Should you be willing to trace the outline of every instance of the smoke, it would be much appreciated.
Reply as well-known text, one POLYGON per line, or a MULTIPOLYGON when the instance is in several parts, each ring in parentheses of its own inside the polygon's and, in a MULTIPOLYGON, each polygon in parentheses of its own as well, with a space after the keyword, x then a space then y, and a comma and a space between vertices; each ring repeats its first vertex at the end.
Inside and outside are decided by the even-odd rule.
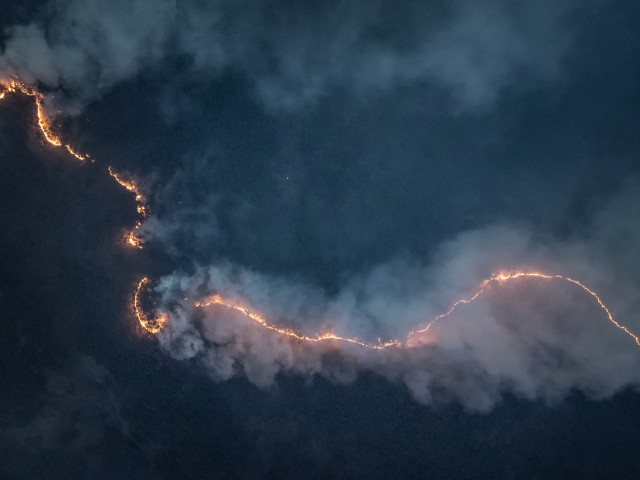
POLYGON ((428 331, 410 337, 403 349, 374 350, 342 341, 320 342, 296 341, 267 329, 242 313, 221 305, 195 307, 195 302, 218 295, 231 304, 238 304, 279 326, 293 328, 310 336, 328 331, 374 343, 394 338, 402 340, 419 325, 425 327, 437 316, 448 311, 457 299, 473 297, 483 280, 500 271, 536 271, 573 277, 598 293, 618 321, 638 333, 640 308, 637 245, 640 229, 636 221, 640 204, 640 189, 635 182, 609 200, 585 231, 564 240, 533 235, 526 227, 496 225, 464 233, 441 246, 428 264, 405 261, 389 262, 346 280, 337 294, 328 296, 322 289, 290 279, 265 275, 230 263, 197 268, 194 275, 177 272, 163 278, 155 290, 159 297, 158 310, 169 317, 168 325, 158 336, 164 349, 176 359, 197 359, 219 382, 240 374, 262 388, 271 385, 279 373, 326 376, 340 382, 350 382, 364 368, 398 381, 403 381, 417 399, 427 403, 451 395, 471 410, 488 411, 506 390, 531 399, 560 400, 572 389, 580 389, 593 398, 607 397, 626 385, 639 383, 640 351, 633 338, 615 326, 593 296, 575 284, 563 280, 521 278, 502 283, 492 282, 473 303, 459 305, 451 314, 436 321, 428 331))
POLYGON ((568 3, 547 2, 509 7, 502 2, 490 0, 474 3, 451 1, 408 3, 403 9, 390 1, 271 2, 264 0, 197 2, 130 0, 103 2, 96 0, 59 0, 51 2, 36 22, 8 27, 4 52, 0 57, 0 80, 18 79, 29 84, 37 84, 50 93, 45 103, 50 112, 75 113, 119 83, 136 77, 144 69, 157 68, 168 55, 188 58, 190 65, 187 74, 215 78, 232 70, 248 77, 258 99, 271 111, 294 110, 310 104, 340 88, 361 96, 400 86, 429 85, 452 95, 458 110, 473 110, 492 106, 504 90, 555 83, 563 78, 562 60, 571 44, 571 34, 564 23, 571 10, 568 3))
POLYGON ((186 10, 184 34, 179 38, 182 49, 192 54, 197 69, 220 72, 227 64, 249 74, 262 101, 270 108, 290 110, 313 103, 333 89, 343 88, 360 95, 401 86, 428 83, 452 92, 458 108, 466 110, 491 106, 503 91, 526 79, 535 85, 558 81, 562 74, 561 61, 570 44, 569 32, 560 25, 569 8, 556 2, 508 7, 502 2, 416 2, 398 8, 397 3, 379 0, 372 2, 325 2, 280 4, 256 1, 210 3, 186 10))
POLYGON ((0 58, 0 80, 5 82, 11 79, 17 79, 28 84, 39 84, 52 93, 46 97, 45 104, 51 112, 63 110, 68 114, 76 114, 88 103, 98 98, 118 83, 132 78, 146 66, 154 65, 163 57, 165 48, 176 14, 175 1, 119 0, 104 3, 98 0, 69 0, 50 2, 48 10, 52 20, 8 27, 4 53, 0 58))
MULTIPOLYGON (((442 245, 428 262, 408 259, 392 261, 346 278, 335 295, 293 278, 267 275, 227 262, 197 267, 194 274, 177 272, 163 278, 155 291, 159 295, 158 312, 168 315, 167 327, 158 334, 162 347, 178 360, 196 359, 219 381, 241 374, 260 387, 269 387, 279 374, 323 375, 340 382, 351 382, 363 368, 405 383, 416 398, 427 403, 452 395, 470 409, 487 411, 506 389, 528 398, 559 399, 575 387, 596 398, 610 395, 625 385, 638 383, 638 351, 632 339, 610 322, 593 297, 575 285, 558 280, 520 279, 504 285, 488 285, 487 292, 469 305, 462 305, 423 334, 412 336, 406 348, 377 351, 347 342, 294 342, 263 327, 245 315, 223 306, 195 307, 195 301, 217 294, 260 314, 274 324, 295 328, 309 335, 331 331, 372 343, 396 338, 403 341, 417 325, 425 326, 461 298, 472 298, 482 280, 501 270, 533 270, 575 278, 599 293, 619 321, 638 332, 640 257, 635 248, 640 237, 637 220, 640 197, 637 186, 631 185, 594 216, 588 229, 567 239, 535 236, 527 227, 502 224, 469 231, 442 245)), ((506 93, 556 84, 564 79, 563 61, 572 45, 573 32, 565 25, 573 10, 572 2, 546 2, 509 6, 499 0, 416 2, 399 9, 392 1, 273 2, 261 0, 203 2, 62 0, 51 2, 34 23, 8 27, 0 62, 0 83, 16 79, 43 89, 48 112, 74 115, 115 86, 150 69, 161 70, 168 55, 185 61, 184 76, 215 80, 230 72, 246 78, 259 102, 272 113, 302 109, 339 90, 366 100, 383 91, 416 86, 448 99, 457 111, 487 111, 506 93)), ((200 243, 219 234, 213 210, 217 199, 210 194, 181 209, 171 223, 157 214, 146 221, 140 232, 146 239, 162 241, 168 250, 185 236, 200 243)))

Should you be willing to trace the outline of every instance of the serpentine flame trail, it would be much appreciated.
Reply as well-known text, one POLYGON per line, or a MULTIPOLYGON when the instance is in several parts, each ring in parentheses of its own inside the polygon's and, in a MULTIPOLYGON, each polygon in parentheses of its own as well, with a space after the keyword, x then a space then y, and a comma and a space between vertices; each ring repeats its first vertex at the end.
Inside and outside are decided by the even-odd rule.
MULTIPOLYGON (((640 338, 632 333, 625 327, 617 322, 597 294, 578 281, 561 275, 548 275, 536 272, 517 272, 510 274, 500 274, 484 280, 480 285, 480 290, 470 298, 458 300, 446 313, 437 316, 424 328, 410 332, 403 344, 396 340, 374 344, 360 341, 356 338, 345 338, 332 333, 319 334, 314 337, 310 337, 289 328, 280 328, 267 322, 262 316, 240 305, 226 301, 216 294, 205 302, 196 302, 195 307, 204 307, 215 304, 224 306, 240 312, 266 328, 297 340, 315 342, 320 342, 326 340, 335 340, 348 342, 372 349, 381 350, 392 346, 408 348, 407 342, 415 334, 426 332, 434 322, 452 313, 458 305, 470 303, 481 295, 490 282, 504 282, 522 277, 532 277, 546 279, 560 279, 577 285, 594 297, 600 306, 607 314, 610 321, 617 327, 633 338, 640 347, 640 338)), ((158 322, 148 320, 146 316, 138 314, 139 322, 152 333, 157 333, 166 322, 166 316, 162 316, 158 322), (146 324, 151 324, 151 328, 147 328, 146 324)), ((137 295, 141 287, 149 281, 144 278, 138 287, 137 295)))
MULTIPOLYGON (((215 296, 206 303, 197 302, 195 307, 205 307, 209 305, 216 304, 237 310, 266 328, 292 338, 303 341, 320 342, 326 340, 335 340, 348 342, 368 348, 380 350, 393 346, 400 347, 406 346, 406 342, 414 335, 428 331, 434 322, 451 314, 458 305, 470 303, 483 293, 486 286, 491 282, 502 282, 521 277, 535 277, 545 279, 552 279, 556 278, 576 284, 595 298, 600 306, 607 314, 610 321, 617 327, 633 338, 640 347, 640 338, 631 332, 624 326, 617 322, 597 294, 578 281, 561 275, 548 275, 536 272, 517 272, 512 274, 500 274, 483 281, 480 286, 480 290, 469 299, 462 299, 455 302, 449 311, 436 317, 424 328, 409 333, 404 345, 396 340, 374 344, 360 341, 356 338, 345 338, 332 333, 319 334, 314 337, 310 337, 292 329, 280 328, 270 324, 261 316, 242 306, 224 301, 221 297, 215 296)), ((7 93, 20 92, 26 95, 34 97, 37 108, 38 124, 46 140, 52 145, 58 147, 63 145, 60 139, 52 132, 43 110, 42 103, 44 96, 33 88, 22 83, 13 81, 8 85, 1 85, 4 89, 0 94, 0 100, 4 98, 7 93)), ((137 210, 141 217, 134 228, 127 237, 127 242, 134 247, 142 248, 142 240, 134 235, 134 231, 141 226, 142 222, 147 215, 144 199, 137 185, 132 180, 126 181, 109 167, 109 173, 121 186, 136 194, 137 210)), ((148 331, 154 334, 159 332, 166 323, 166 316, 162 315, 153 319, 149 319, 139 305, 139 295, 142 287, 148 284, 149 280, 145 277, 139 284, 134 296, 134 309, 139 322, 148 331)), ((83 161, 88 157, 75 152, 69 145, 64 145, 68 152, 77 159, 83 161)))
POLYGON ((134 235, 135 230, 141 226, 143 221, 147 216, 147 211, 144 202, 144 198, 135 182, 132 179, 126 180, 120 175, 113 171, 113 170, 109 165, 109 174, 122 186, 128 190, 136 194, 137 212, 141 215, 141 219, 138 220, 134 228, 127 237, 127 243, 138 248, 143 248, 143 241, 134 235))
POLYGON ((459 300, 453 305, 449 311, 438 316, 428 324, 425 328, 411 332, 406 339, 415 334, 426 332, 435 321, 448 315, 453 312, 457 305, 471 302, 484 292, 484 289, 488 283, 495 281, 506 281, 521 277, 534 277, 546 279, 551 279, 556 278, 576 284, 595 298, 600 306, 607 314, 610 321, 617 327, 622 330, 634 339, 636 343, 640 346, 640 338, 632 333, 625 327, 617 322, 597 294, 578 281, 570 278, 559 275, 547 275, 536 272, 519 272, 511 274, 501 274, 490 278, 483 281, 480 286, 480 290, 472 297, 468 300, 464 299, 459 300))

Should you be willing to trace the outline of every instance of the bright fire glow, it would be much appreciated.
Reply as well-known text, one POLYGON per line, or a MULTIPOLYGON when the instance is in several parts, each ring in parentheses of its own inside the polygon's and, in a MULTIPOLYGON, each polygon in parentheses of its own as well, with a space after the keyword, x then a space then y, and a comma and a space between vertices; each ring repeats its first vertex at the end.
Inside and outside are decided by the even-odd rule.
POLYGON ((135 199, 137 203, 137 211, 141 218, 141 219, 137 221, 136 225, 132 231, 126 236, 126 242, 130 245, 137 248, 143 248, 143 240, 135 236, 134 232, 141 226, 143 219, 147 217, 147 210, 144 202, 144 198, 135 182, 131 178, 127 179, 113 171, 114 170, 109 166, 109 173, 118 183, 129 191, 135 193, 136 195, 135 199))
POLYGON ((70 154, 77 158, 77 159, 82 161, 86 159, 86 157, 81 155, 77 153, 68 145, 66 145, 66 147, 70 154))
POLYGON ((459 300, 445 313, 437 315, 426 327, 410 332, 403 344, 397 340, 375 344, 360 341, 356 338, 345 338, 332 333, 319 334, 314 337, 310 337, 291 329, 278 327, 269 323, 260 315, 240 305, 226 301, 217 295, 210 297, 206 302, 197 302, 195 307, 204 307, 215 304, 231 308, 242 313, 267 329, 274 331, 297 340, 317 342, 328 340, 343 341, 378 350, 393 346, 407 348, 407 341, 414 335, 425 332, 438 320, 451 314, 458 305, 470 303, 481 295, 490 282, 504 282, 523 277, 532 277, 546 279, 560 279, 577 285, 594 297, 600 306, 606 313, 611 323, 633 338, 640 347, 640 338, 632 333, 625 327, 617 322, 597 294, 576 280, 558 275, 548 275, 536 272, 517 272, 515 273, 502 273, 485 280, 480 285, 480 290, 468 299, 459 300))
POLYGON ((152 319, 147 316, 140 305, 140 293, 143 288, 148 288, 149 281, 147 278, 143 278, 139 283, 134 295, 134 311, 140 325, 151 334, 159 333, 166 321, 166 315, 161 315, 152 319))
MULTIPOLYGON (((19 82, 13 82, 3 88, 6 90, 0 95, 0 99, 4 98, 6 92, 15 92, 19 91, 26 95, 34 97, 37 108, 38 124, 42 132, 45 139, 52 145, 57 147, 62 145, 61 140, 52 132, 42 106, 42 103, 44 96, 33 88, 19 82)), ((84 160, 84 157, 72 151, 72 149, 67 145, 65 145, 71 154, 79 160, 84 160)))
POLYGON ((503 282, 515 279, 521 277, 532 277, 546 279, 559 279, 576 284, 595 298, 600 306, 606 313, 610 321, 617 327, 622 330, 634 339, 636 343, 640 346, 640 338, 632 333, 625 327, 617 322, 597 294, 578 281, 570 278, 559 275, 548 275, 536 272, 517 272, 515 273, 502 273, 483 281, 480 286, 480 290, 469 299, 462 299, 455 302, 449 311, 436 317, 424 328, 409 333, 407 339, 416 334, 425 332, 438 320, 451 314, 459 304, 463 304, 470 303, 483 293, 486 286, 491 282, 503 282))
MULTIPOLYGON (((396 340, 374 344, 360 341, 356 338, 345 338, 330 332, 310 337, 289 328, 281 328, 269 323, 260 315, 240 305, 228 302, 216 295, 203 303, 197 302, 196 307, 204 307, 214 304, 221 305, 239 311, 259 324, 268 329, 297 340, 315 342, 330 340, 343 341, 378 350, 393 346, 402 348, 403 344, 396 340)), ((600 306, 606 313, 610 322, 630 336, 635 340, 636 344, 640 346, 640 338, 631 332, 624 326, 617 322, 597 294, 578 281, 570 278, 557 275, 548 275, 536 272, 518 272, 514 273, 502 273, 485 280, 480 284, 480 290, 468 299, 460 299, 445 313, 438 315, 425 327, 409 333, 404 345, 411 336, 428 331, 432 324, 438 320, 451 314, 458 305, 470 303, 483 293, 486 286, 491 282, 503 282, 522 277, 533 277, 545 279, 559 279, 576 284, 595 298, 600 306)), ((63 145, 61 141, 52 131, 43 109, 42 104, 44 96, 33 88, 22 83, 13 81, 8 85, 1 85, 0 100, 4 98, 7 93, 20 92, 26 95, 34 97, 37 107, 38 125, 46 141, 52 145, 58 147, 63 145)), ((139 296, 141 289, 147 285, 149 280, 145 277, 139 284, 134 297, 134 309, 139 322, 149 333, 158 333, 166 323, 166 316, 162 315, 153 319, 149 319, 139 305, 139 296)), ((115 172, 109 166, 109 173, 121 186, 136 194, 137 211, 143 219, 147 216, 147 212, 143 196, 140 192, 137 185, 131 180, 126 180, 115 172)), ((127 237, 127 243, 138 248, 142 248, 143 241, 134 235, 135 230, 141 225, 143 220, 139 220, 134 229, 127 237)), ((64 145, 68 152, 77 159, 83 161, 88 155, 84 156, 76 152, 68 145, 64 145)))
POLYGON ((359 341, 357 338, 349 338, 341 337, 331 332, 316 335, 315 337, 310 337, 292 329, 288 328, 280 328, 274 325, 270 324, 261 316, 240 305, 226 302, 218 295, 212 297, 205 303, 197 302, 195 307, 205 307, 213 304, 217 304, 237 310, 266 328, 297 340, 316 342, 327 340, 337 340, 351 343, 374 349, 383 349, 392 345, 401 346, 399 342, 395 340, 390 342, 381 342, 378 344, 373 344, 359 341))
MULTIPOLYGON (((0 94, 0 100, 4 98, 7 93, 20 92, 28 96, 34 97, 37 108, 38 125, 46 141, 52 145, 58 147, 63 145, 61 141, 52 131, 43 109, 42 104, 44 96, 32 87, 19 82, 14 81, 7 85, 0 85, 4 89, 0 94)), ((109 166, 109 173, 119 184, 128 190, 136 193, 137 211, 143 219, 147 216, 146 207, 144 203, 144 199, 137 186, 133 181, 125 181, 122 176, 117 174, 109 166)), ((143 223, 139 219, 133 231, 128 234, 125 241, 130 245, 138 248, 142 248, 143 241, 134 235, 135 230, 143 223)), ((69 153, 78 160, 83 161, 89 156, 88 154, 82 155, 74 150, 67 144, 64 146, 69 153)))

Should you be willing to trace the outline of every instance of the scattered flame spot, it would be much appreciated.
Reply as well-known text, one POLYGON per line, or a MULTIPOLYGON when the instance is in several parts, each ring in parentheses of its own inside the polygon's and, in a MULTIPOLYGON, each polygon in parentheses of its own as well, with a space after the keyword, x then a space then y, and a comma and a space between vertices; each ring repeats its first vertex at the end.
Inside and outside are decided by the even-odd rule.
MULTIPOLYGON (((132 246, 138 248, 143 248, 143 244, 144 244, 143 240, 139 238, 134 235, 133 231, 127 235, 127 243, 132 246)), ((136 229, 139 225, 139 223, 136 227, 136 229)))

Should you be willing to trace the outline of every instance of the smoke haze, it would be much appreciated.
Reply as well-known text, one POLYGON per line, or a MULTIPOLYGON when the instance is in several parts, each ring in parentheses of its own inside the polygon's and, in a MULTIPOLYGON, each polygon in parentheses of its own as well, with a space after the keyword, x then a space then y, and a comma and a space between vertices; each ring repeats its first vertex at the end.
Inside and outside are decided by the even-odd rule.
MULTIPOLYGON (((158 335, 162 347, 177 360, 197 359, 219 382, 241 374, 260 387, 270 387, 279 373, 320 374, 340 382, 351 382, 362 369, 404 382, 418 400, 429 403, 438 395, 451 395, 471 410, 488 411, 506 389, 528 398, 560 399, 575 387, 598 399, 638 382, 638 354, 630 337, 610 323, 594 298, 570 283, 524 279, 493 286, 471 305, 462 306, 427 332, 411 339, 411 349, 376 352, 334 341, 329 347, 290 341, 223 307, 194 308, 192 300, 216 294, 247 306, 273 322, 311 334, 330 331, 367 341, 404 339, 409 332, 448 310, 457 299, 472 297, 481 281, 501 271, 532 270, 576 278, 601 295, 616 319, 637 333, 640 255, 634 250, 640 237, 637 225, 639 199, 637 182, 629 182, 580 227, 560 236, 542 230, 524 213, 520 221, 511 211, 503 221, 482 221, 474 228, 453 227, 423 251, 389 255, 334 268, 334 289, 313 282, 313 275, 296 275, 296 259, 312 251, 325 262, 351 259, 388 224, 385 241, 403 241, 411 230, 419 243, 422 229, 437 230, 418 214, 408 220, 412 201, 445 212, 467 202, 483 205, 493 189, 462 173, 475 161, 470 148, 456 151, 454 140, 439 146, 437 134, 425 141, 435 149, 428 160, 418 145, 420 130, 405 144, 386 137, 388 152, 369 155, 362 183, 319 183, 314 167, 339 177, 352 166, 319 158, 307 161, 305 148, 289 140, 287 122, 306 109, 321 115, 333 95, 347 95, 352 110, 340 111, 346 129, 354 117, 380 114, 367 105, 381 96, 382 113, 400 91, 422 94, 426 127, 442 128, 444 138, 463 127, 482 148, 494 148, 508 132, 500 119, 488 140, 480 127, 466 127, 523 96, 564 88, 574 80, 566 68, 580 33, 571 23, 579 9, 571 2, 547 2, 509 7, 498 1, 414 3, 399 11, 388 1, 278 4, 266 1, 172 2, 73 0, 47 3, 36 22, 6 28, 0 71, 4 83, 14 79, 43 88, 50 114, 77 115, 118 85, 154 71, 161 76, 165 61, 185 65, 182 74, 164 84, 159 106, 166 127, 181 116, 207 117, 206 108, 190 110, 185 78, 222 83, 237 74, 247 83, 250 101, 257 99, 260 111, 246 121, 285 118, 278 133, 284 140, 275 153, 254 152, 257 183, 266 169, 279 183, 297 175, 300 187, 285 187, 265 198, 218 190, 214 178, 222 160, 238 153, 202 139, 192 139, 168 181, 151 192, 155 213, 140 227, 139 235, 192 269, 163 276, 155 292, 162 298, 157 311, 169 314, 170 325, 158 335), (384 196, 396 173, 413 176, 417 168, 438 187, 426 187, 426 182, 396 186, 392 197, 384 196), (281 221, 263 215, 259 205, 268 205, 293 225, 311 225, 305 235, 319 239, 319 249, 281 221), (344 196, 336 214, 323 195, 333 188, 344 196), (289 272, 261 271, 261 264, 278 265, 280 255, 289 272), (386 219, 378 224, 351 221, 363 214, 386 219), (443 182, 440 169, 454 165, 449 183, 443 182), (220 243, 243 251, 225 255, 220 243), (392 202, 406 191, 412 192, 395 207, 392 202), (381 168, 388 168, 379 180, 371 180, 381 168), (298 208, 318 215, 290 214, 298 208), (464 194, 444 201, 453 190, 464 194), (251 264, 251 253, 264 259, 251 264)), ((510 188, 535 190, 545 177, 539 173, 510 188)), ((523 156, 524 165, 540 163, 542 171, 555 161, 523 156)), ((559 174, 551 193, 568 198, 559 174)), ((376 142, 371 131, 356 132, 361 143, 376 142)), ((487 179, 498 178, 504 165, 493 164, 487 179)), ((564 215, 551 205, 537 217, 564 215)), ((360 147, 335 143, 345 156, 360 147)), ((413 115, 411 108, 398 104, 401 115, 413 115)), ((577 185, 587 174, 572 175, 577 185)))
POLYGON ((577 285, 561 280, 518 279, 499 285, 490 283, 487 293, 436 322, 428 331, 411 337, 402 351, 391 349, 380 352, 336 340, 329 346, 291 340, 268 330, 246 316, 221 305, 196 309, 193 304, 214 295, 241 305, 283 327, 291 326, 307 334, 330 332, 375 343, 377 338, 404 340, 409 333, 447 311, 459 299, 472 297, 482 280, 502 271, 536 271, 575 278, 600 294, 617 320, 635 332, 638 328, 638 256, 634 246, 640 235, 634 221, 640 199, 637 183, 632 183, 597 213, 591 226, 579 236, 562 241, 537 237, 526 229, 500 225, 460 234, 455 240, 442 244, 427 266, 405 260, 384 264, 345 281, 337 294, 328 297, 321 288, 267 276, 228 263, 198 268, 194 276, 177 272, 162 279, 156 290, 162 297, 158 312, 169 313, 170 323, 159 337, 164 348, 176 359, 198 358, 217 381, 242 373, 258 386, 269 386, 280 371, 311 375, 319 373, 339 381, 353 380, 358 369, 368 368, 394 379, 403 379, 419 401, 431 402, 434 390, 445 389, 470 409, 487 410, 497 401, 506 388, 532 399, 559 400, 575 387, 595 398, 607 397, 628 384, 638 384, 639 353, 634 339, 612 323, 595 298, 577 285), (337 354, 345 364, 336 373, 325 357, 337 354), (626 239, 623 246, 615 239, 626 239))
POLYGON ((570 2, 545 2, 534 5, 507 6, 502 2, 490 0, 472 4, 456 1, 413 3, 400 10, 390 1, 360 2, 300 2, 280 4, 262 0, 202 2, 123 0, 108 3, 92 0, 55 1, 43 8, 38 22, 7 28, 4 52, 0 58, 0 71, 4 81, 14 78, 29 84, 40 83, 49 93, 47 102, 50 112, 76 113, 119 83, 133 78, 145 70, 161 71, 161 60, 181 56, 187 58, 189 75, 213 77, 237 70, 251 82, 256 96, 271 112, 288 111, 315 104, 319 99, 341 88, 366 99, 379 91, 417 84, 428 84, 451 94, 451 106, 458 111, 490 109, 504 91, 554 84, 563 80, 562 58, 571 45, 572 33, 567 24, 573 9, 570 2))

